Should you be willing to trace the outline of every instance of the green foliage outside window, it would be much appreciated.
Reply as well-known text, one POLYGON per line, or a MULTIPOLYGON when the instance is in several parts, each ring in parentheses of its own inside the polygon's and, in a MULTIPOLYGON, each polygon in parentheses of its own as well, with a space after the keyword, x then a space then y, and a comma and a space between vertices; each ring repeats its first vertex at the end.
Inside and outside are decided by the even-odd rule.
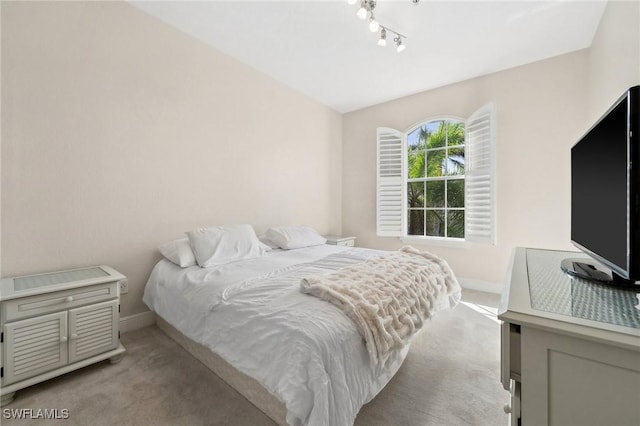
POLYGON ((427 123, 409 133, 407 159, 408 169, 407 184, 408 220, 407 235, 413 235, 464 238, 464 194, 465 152, 464 148, 465 134, 464 123, 453 120, 441 120, 427 123))

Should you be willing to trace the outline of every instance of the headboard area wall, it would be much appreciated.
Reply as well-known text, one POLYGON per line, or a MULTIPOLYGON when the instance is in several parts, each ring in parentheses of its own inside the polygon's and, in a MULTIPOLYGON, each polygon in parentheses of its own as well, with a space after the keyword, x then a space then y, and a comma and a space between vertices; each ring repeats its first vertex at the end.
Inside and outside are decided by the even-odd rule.
POLYGON ((2 4, 2 276, 9 276, 96 264, 108 264, 129 277, 129 293, 122 298, 122 317, 147 310, 140 300, 149 272, 160 256, 155 247, 196 227, 250 222, 260 231, 277 224, 307 224, 322 232, 340 232, 341 174, 341 115, 123 2, 11 2, 2 4))

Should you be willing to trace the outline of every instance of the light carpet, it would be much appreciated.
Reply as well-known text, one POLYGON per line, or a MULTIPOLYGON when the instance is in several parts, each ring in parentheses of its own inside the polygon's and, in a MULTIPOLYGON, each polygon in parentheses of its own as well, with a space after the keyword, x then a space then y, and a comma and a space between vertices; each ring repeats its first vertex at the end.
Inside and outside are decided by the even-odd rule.
MULTIPOLYGON (((17 392, 15 401, 3 407, 0 419, 1 425, 46 425, 50 423, 69 425, 275 425, 270 419, 158 329, 154 326, 123 334, 121 341, 128 350, 120 364, 112 365, 105 361, 17 392), (69 416, 67 420, 10 419, 6 410, 68 409, 69 416)), ((507 425, 507 417, 502 408, 509 394, 501 388, 499 378, 499 325, 495 315, 500 296, 464 289, 462 303, 452 311, 441 312, 428 322, 414 342, 405 362, 396 375, 374 400, 362 408, 356 420, 356 426, 382 425, 433 426, 475 425, 486 426, 507 425)))

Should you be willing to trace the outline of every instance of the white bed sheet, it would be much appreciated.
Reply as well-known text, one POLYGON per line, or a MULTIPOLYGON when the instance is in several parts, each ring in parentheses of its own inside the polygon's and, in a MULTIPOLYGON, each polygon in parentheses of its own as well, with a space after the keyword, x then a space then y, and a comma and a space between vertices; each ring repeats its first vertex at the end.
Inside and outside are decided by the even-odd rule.
MULTIPOLYGON (((255 379, 284 403, 287 409, 287 422, 291 425, 352 425, 361 407, 379 392, 396 372, 408 352, 409 346, 393 355, 384 366, 372 368, 362 339, 351 320, 333 305, 300 292, 299 283, 304 276, 324 274, 384 253, 380 251, 325 245, 287 251, 275 250, 261 258, 235 262, 217 268, 180 267, 166 260, 160 261, 154 268, 146 285, 143 301, 151 309, 189 338, 211 349, 238 370, 255 379)), ((461 296, 457 293, 440 298, 439 309, 454 306, 461 296)))

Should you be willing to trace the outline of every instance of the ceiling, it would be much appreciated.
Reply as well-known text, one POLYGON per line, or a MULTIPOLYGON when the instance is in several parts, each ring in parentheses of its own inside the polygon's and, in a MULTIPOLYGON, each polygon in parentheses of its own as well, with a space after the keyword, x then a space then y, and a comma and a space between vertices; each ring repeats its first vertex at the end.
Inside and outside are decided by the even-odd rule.
POLYGON ((356 18, 357 5, 349 5, 346 0, 324 1, 132 1, 133 5, 298 91, 339 112, 343 113, 479 76, 589 47, 606 6, 606 1, 557 0, 553 1, 444 1, 422 0, 415 6, 411 0, 379 0, 375 8, 376 19, 382 24, 407 36, 405 52, 397 53, 390 36, 386 47, 377 46, 378 35, 369 31, 367 22, 356 18))

